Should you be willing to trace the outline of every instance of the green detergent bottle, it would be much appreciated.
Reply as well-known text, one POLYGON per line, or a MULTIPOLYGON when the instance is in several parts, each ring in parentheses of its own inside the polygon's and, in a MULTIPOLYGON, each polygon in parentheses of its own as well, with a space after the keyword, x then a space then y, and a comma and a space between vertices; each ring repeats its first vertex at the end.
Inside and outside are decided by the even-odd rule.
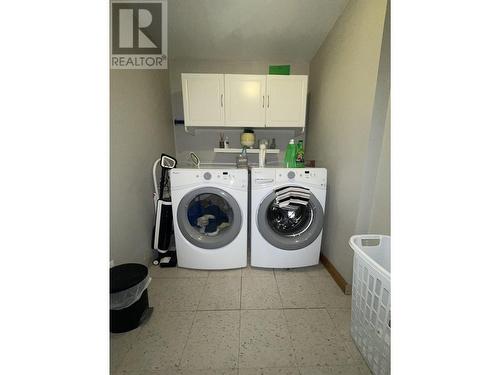
POLYGON ((303 141, 301 140, 300 139, 297 146, 296 157, 296 167, 299 168, 304 168, 304 162, 305 164, 304 155, 303 141))
POLYGON ((296 166, 296 146, 294 142, 294 139, 291 139, 288 144, 284 159, 284 166, 288 168, 295 168, 296 166))

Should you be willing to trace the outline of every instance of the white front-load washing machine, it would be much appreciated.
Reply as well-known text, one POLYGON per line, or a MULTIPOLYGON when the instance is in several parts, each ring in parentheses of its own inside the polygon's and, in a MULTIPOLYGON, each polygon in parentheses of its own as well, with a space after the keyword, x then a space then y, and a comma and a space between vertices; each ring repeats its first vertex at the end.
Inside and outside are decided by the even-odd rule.
POLYGON ((251 265, 256 267, 279 268, 291 268, 315 265, 319 263, 326 197, 327 171, 323 168, 252 168, 251 173, 251 265), (291 192, 291 199, 294 199, 294 191, 302 192, 306 198, 298 198, 295 203, 288 204, 279 198, 285 196, 291 192))
POLYGON ((247 251, 248 179, 248 171, 244 169, 229 168, 225 169, 189 169, 175 168, 170 171, 171 194, 178 267, 198 269, 222 269, 241 268, 247 266, 247 251))

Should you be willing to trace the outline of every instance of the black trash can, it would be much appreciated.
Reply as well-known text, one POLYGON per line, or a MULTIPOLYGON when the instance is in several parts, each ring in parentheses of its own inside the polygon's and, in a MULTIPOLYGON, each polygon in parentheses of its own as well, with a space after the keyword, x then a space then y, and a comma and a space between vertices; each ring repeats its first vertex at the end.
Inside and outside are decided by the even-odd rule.
MULTIPOLYGON (((110 331, 113 333, 123 333, 137 328, 140 324, 143 316, 149 308, 148 293, 146 288, 138 300, 131 305, 122 309, 116 310, 110 309, 110 331)), ((110 294, 122 292, 135 286, 144 281, 148 276, 148 268, 141 264, 130 263, 117 266, 110 269, 110 294)))

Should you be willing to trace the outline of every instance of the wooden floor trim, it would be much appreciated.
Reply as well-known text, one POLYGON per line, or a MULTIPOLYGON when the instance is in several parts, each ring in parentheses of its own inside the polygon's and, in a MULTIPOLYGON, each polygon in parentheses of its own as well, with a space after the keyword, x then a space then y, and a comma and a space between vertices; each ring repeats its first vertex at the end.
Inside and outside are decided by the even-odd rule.
POLYGON ((320 256, 320 260, 330 274, 334 280, 345 294, 347 295, 351 295, 352 293, 352 288, 350 284, 346 282, 344 278, 342 276, 336 269, 332 263, 322 254, 320 256))

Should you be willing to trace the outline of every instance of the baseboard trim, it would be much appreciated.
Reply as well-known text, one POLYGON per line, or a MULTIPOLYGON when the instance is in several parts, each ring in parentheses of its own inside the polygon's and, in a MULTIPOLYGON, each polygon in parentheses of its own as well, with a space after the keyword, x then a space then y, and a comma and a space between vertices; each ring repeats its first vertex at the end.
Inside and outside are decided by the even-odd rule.
POLYGON ((342 276, 336 269, 332 263, 322 254, 320 256, 320 261, 325 267, 332 277, 337 284, 346 295, 351 295, 352 293, 352 286, 348 283, 345 280, 342 276))

